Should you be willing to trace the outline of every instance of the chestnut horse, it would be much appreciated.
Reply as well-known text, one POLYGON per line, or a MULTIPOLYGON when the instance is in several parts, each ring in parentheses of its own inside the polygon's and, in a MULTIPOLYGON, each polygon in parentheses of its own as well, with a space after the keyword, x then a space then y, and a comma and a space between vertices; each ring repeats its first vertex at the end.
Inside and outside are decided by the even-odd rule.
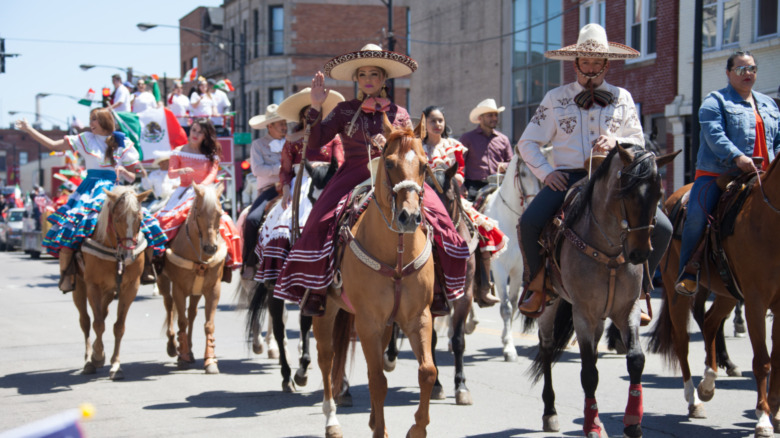
POLYGON ((433 299, 434 267, 431 255, 431 230, 422 225, 423 217, 422 209, 427 162, 420 137, 426 123, 421 121, 417 137, 409 128, 394 129, 385 116, 384 127, 387 143, 380 158, 372 198, 366 210, 351 229, 342 229, 350 243, 346 245, 340 268, 343 283, 341 288, 331 287, 328 292, 325 316, 313 318, 313 326, 318 352, 318 361, 323 381, 323 412, 326 417, 326 437, 343 436, 336 415, 335 393, 341 386, 352 329, 356 329, 367 363, 371 409, 369 424, 375 438, 387 436, 384 414, 384 402, 387 392, 387 381, 383 371, 383 352, 388 343, 393 322, 397 322, 408 338, 419 365, 420 402, 415 417, 415 423, 408 432, 409 437, 424 437, 429 420, 429 402, 436 374, 431 352, 432 319, 429 307, 433 299))
POLYGON ((177 365, 179 369, 188 369, 190 364, 195 361, 192 351, 192 333, 198 305, 201 296, 205 297, 206 322, 204 326, 206 338, 206 347, 204 357, 204 367, 207 374, 219 374, 215 352, 214 332, 215 328, 215 316, 220 297, 222 272, 227 252, 226 244, 219 233, 220 219, 223 214, 219 200, 223 187, 220 183, 217 187, 193 184, 195 195, 190 213, 166 251, 166 262, 162 273, 158 276, 157 283, 165 304, 168 343, 167 352, 170 357, 178 356, 177 365), (174 329, 174 318, 178 324, 178 334, 174 329), (189 296, 189 307, 185 304, 189 296))
POLYGON ((597 346, 604 329, 604 320, 609 317, 621 332, 623 341, 628 348, 627 365, 630 378, 629 397, 624 416, 624 436, 631 438, 641 437, 642 401, 641 379, 644 365, 644 356, 639 339, 640 309, 637 303, 642 283, 644 264, 652 249, 650 240, 657 206, 662 194, 661 179, 657 168, 672 161, 676 153, 656 159, 653 153, 617 145, 593 174, 567 212, 563 221, 558 263, 560 275, 552 274, 553 288, 558 297, 539 319, 539 351, 530 370, 535 382, 544 377, 543 399, 544 403, 543 429, 548 432, 558 432, 557 413, 555 409, 551 367, 576 331, 582 366, 581 381, 585 394, 583 431, 588 438, 598 438, 606 436, 599 419, 596 392, 599 379, 596 363, 598 358, 597 346))
MULTIPOLYGON (((775 431, 780 431, 780 367, 776 364, 780 349, 780 324, 777 317, 773 319, 771 356, 767 349, 766 316, 769 309, 775 315, 780 314, 780 278, 777 269, 772 268, 771 262, 780 244, 780 235, 771 231, 780 225, 780 172, 775 159, 767 171, 759 176, 758 181, 752 187, 735 221, 733 234, 721 240, 731 269, 744 298, 744 314, 754 354, 752 365, 757 387, 757 395, 755 437, 773 437, 775 431)), ((662 310, 671 326, 665 331, 661 351, 669 358, 674 359, 673 352, 682 367, 686 398, 690 405, 695 398, 690 370, 687 366, 688 337, 687 332, 688 311, 691 299, 674 293, 674 283, 677 277, 680 241, 674 241, 667 253, 668 260, 662 261, 663 277, 666 293, 662 310)), ((738 301, 727 291, 713 263, 703 265, 699 294, 710 292, 716 296, 705 317, 702 331, 705 343, 706 357, 704 376, 696 391, 700 400, 707 401, 713 397, 717 374, 716 333, 738 301)), ((664 205, 668 208, 690 188, 684 187, 676 192, 664 205)))
POLYGON ((110 303, 116 298, 118 301, 116 322, 113 329, 115 340, 109 376, 112 380, 124 379, 120 364, 119 354, 121 342, 125 329, 125 320, 130 306, 136 297, 144 264, 146 241, 140 229, 142 221, 141 202, 150 194, 151 190, 138 195, 129 187, 116 186, 110 192, 106 191, 107 198, 98 216, 98 222, 93 236, 85 240, 77 257, 79 264, 76 279, 76 285, 72 298, 78 310, 81 328, 85 337, 85 364, 81 374, 94 374, 105 362, 105 353, 102 337, 105 330, 105 321, 110 303), (90 345, 90 318, 87 307, 87 302, 91 308, 94 320, 95 343, 90 345))

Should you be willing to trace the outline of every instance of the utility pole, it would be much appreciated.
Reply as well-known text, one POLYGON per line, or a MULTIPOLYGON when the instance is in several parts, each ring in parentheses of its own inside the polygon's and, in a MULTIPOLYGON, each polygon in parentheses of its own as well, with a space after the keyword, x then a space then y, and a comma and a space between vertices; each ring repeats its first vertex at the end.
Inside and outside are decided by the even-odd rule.
POLYGON ((699 118, 698 114, 701 103, 702 89, 702 49, 703 43, 702 37, 703 17, 703 0, 695 0, 695 8, 693 44, 694 44, 693 57, 693 70, 692 109, 691 144, 689 149, 686 154, 685 161, 687 165, 685 171, 687 177, 683 179, 685 183, 692 182, 694 178, 696 161, 699 147, 700 131, 699 118))
POLYGON ((0 73, 5 73, 5 58, 16 57, 21 56, 18 54, 6 53, 5 50, 5 42, 4 38, 0 38, 0 73))

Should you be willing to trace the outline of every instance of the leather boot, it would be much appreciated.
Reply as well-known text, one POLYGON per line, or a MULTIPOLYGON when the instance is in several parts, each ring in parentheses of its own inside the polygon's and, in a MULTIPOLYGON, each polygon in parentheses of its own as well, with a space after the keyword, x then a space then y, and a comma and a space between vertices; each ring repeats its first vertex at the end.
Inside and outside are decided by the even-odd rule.
POLYGON ((534 277, 529 284, 523 286, 526 291, 531 291, 531 294, 528 298, 521 302, 518 309, 521 313, 530 318, 538 318, 543 312, 547 299, 547 295, 544 291, 544 271, 542 268, 534 277))
POLYGON ((326 296, 322 293, 317 293, 321 291, 314 291, 308 288, 301 302, 301 312, 302 316, 317 317, 323 316, 325 312, 326 296))
POLYGON ((152 248, 146 248, 144 256, 144 264, 140 282, 143 285, 154 284, 156 281, 156 274, 153 267, 152 262, 153 256, 153 252, 152 248))
POLYGON ((439 291, 435 290, 432 303, 430 307, 431 314, 434 316, 446 316, 450 314, 450 307, 447 299, 443 291, 439 291))
POLYGON ((500 302, 500 301, 492 292, 493 284, 490 280, 490 276, 491 252, 480 252, 480 257, 477 261, 480 278, 479 287, 477 294, 477 304, 482 308, 487 307, 491 307, 500 302))
POLYGON ((61 274, 59 282, 59 288, 64 293, 72 292, 75 288, 75 282, 76 266, 72 249, 63 247, 59 252, 59 258, 60 272, 61 274))
POLYGON ((232 268, 227 266, 223 266, 222 276, 221 281, 226 283, 230 283, 232 280, 232 268))

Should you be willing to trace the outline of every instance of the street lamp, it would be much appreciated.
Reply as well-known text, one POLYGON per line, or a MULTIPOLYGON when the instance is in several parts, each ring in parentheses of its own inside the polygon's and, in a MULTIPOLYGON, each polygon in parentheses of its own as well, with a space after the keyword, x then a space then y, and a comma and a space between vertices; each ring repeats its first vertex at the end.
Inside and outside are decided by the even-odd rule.
POLYGON ((35 120, 34 125, 37 129, 40 129, 41 120, 40 109, 40 99, 50 96, 57 96, 66 97, 74 100, 79 101, 80 99, 74 96, 64 94, 54 93, 37 93, 35 97, 36 98, 35 111, 36 116, 35 120))
MULTIPOLYGON (((224 37, 207 32, 199 29, 181 26, 149 23, 137 23, 138 30, 145 31, 158 27, 172 28, 182 30, 196 35, 201 39, 217 49, 225 55, 232 61, 236 61, 235 56, 225 49, 225 41, 229 44, 236 44, 226 40, 224 37), (214 36, 222 41, 216 44, 208 38, 214 36)), ((246 50, 245 35, 242 31, 240 35, 238 60, 240 73, 240 82, 237 91, 240 95, 241 107, 241 115, 240 119, 242 131, 246 130, 247 106, 245 88, 245 76, 246 50)))
MULTIPOLYGON (((85 71, 97 67, 116 69, 122 71, 126 72, 127 80, 132 82, 134 71, 133 67, 123 67, 103 65, 86 64, 82 64, 78 67, 85 71)), ((135 73, 144 76, 149 76, 142 72, 136 70, 135 73)))

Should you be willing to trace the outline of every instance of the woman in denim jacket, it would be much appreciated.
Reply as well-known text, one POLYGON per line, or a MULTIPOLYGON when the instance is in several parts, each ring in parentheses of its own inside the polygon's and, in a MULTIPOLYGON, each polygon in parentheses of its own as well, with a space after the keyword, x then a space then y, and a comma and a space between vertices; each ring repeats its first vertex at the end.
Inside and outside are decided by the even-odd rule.
POLYGON ((679 270, 680 276, 674 290, 688 296, 695 294, 698 286, 696 276, 685 272, 685 268, 705 230, 707 218, 717 205, 721 191, 714 182, 720 174, 735 172, 756 172, 752 157, 762 157, 761 170, 767 170, 770 163, 780 151, 780 111, 772 98, 751 90, 757 78, 757 66, 752 54, 747 51, 738 51, 728 58, 726 73, 730 84, 726 88, 710 93, 703 102, 699 111, 700 133, 700 146, 697 157, 695 180, 691 190, 687 217, 683 230, 679 270))

